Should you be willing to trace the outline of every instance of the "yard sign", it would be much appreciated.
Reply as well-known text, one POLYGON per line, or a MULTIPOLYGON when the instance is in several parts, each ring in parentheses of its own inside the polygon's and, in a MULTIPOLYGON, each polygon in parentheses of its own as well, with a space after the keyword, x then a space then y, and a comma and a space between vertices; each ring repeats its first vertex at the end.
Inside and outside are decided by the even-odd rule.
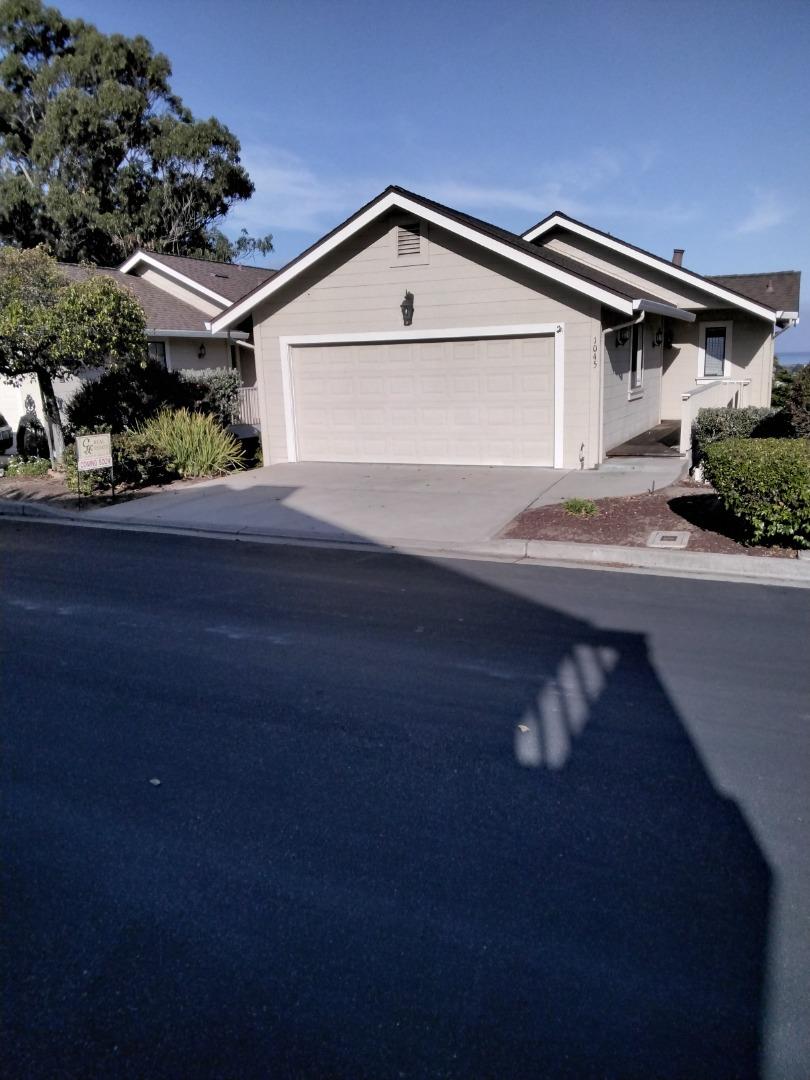
POLYGON ((111 438, 110 434, 80 435, 76 440, 77 468, 79 472, 111 468, 113 464, 111 438))

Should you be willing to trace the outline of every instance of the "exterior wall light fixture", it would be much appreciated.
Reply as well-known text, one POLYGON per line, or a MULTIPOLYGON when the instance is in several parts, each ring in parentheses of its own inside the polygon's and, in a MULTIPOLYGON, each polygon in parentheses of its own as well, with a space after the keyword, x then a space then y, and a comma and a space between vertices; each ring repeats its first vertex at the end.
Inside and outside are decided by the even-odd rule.
POLYGON ((616 331, 616 341, 617 345, 622 346, 626 345, 630 337, 630 329, 627 327, 622 327, 616 331))
POLYGON ((414 296, 410 291, 406 291, 404 298, 400 305, 404 325, 409 327, 412 323, 414 311, 414 296))
POLYGON ((204 343, 201 343, 198 350, 198 359, 203 359, 206 355, 206 347, 204 343))

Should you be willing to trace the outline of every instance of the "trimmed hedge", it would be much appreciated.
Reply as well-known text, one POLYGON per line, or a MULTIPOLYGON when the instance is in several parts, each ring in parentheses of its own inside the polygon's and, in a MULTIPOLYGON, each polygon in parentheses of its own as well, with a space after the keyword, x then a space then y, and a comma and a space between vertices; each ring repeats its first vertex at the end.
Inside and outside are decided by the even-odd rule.
POLYGON ((789 423, 783 413, 776 409, 761 407, 748 407, 740 409, 720 408, 700 408, 692 427, 692 444, 693 464, 698 465, 705 459, 707 447, 719 441, 735 438, 771 438, 788 437, 793 434, 789 423))
POLYGON ((810 442, 803 439, 728 439, 708 446, 705 456, 705 474, 726 507, 745 527, 750 542, 758 543, 764 540, 782 541, 805 547, 810 546, 810 442))
POLYGON ((238 393, 241 383, 239 372, 235 369, 223 368, 194 369, 177 372, 193 389, 194 399, 190 407, 195 411, 207 413, 214 416, 223 428, 236 421, 238 414, 238 393))

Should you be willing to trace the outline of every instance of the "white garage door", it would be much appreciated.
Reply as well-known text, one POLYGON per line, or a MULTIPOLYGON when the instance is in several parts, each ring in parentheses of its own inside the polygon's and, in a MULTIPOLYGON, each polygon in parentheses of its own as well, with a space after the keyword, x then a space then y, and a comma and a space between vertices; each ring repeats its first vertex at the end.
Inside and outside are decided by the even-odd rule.
POLYGON ((535 337, 450 340, 423 342, 296 346, 290 352, 297 447, 299 460, 392 463, 498 465, 552 465, 554 442, 554 339, 549 335, 535 337))

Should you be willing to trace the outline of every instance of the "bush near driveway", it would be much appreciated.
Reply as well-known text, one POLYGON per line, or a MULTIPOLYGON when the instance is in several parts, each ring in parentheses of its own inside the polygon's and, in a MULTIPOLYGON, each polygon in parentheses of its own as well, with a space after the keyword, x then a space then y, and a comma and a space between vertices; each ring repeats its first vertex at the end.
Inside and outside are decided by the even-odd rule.
POLYGON ((810 439, 810 364, 803 367, 794 377, 790 390, 786 408, 793 430, 797 436, 810 439))
POLYGON ((707 447, 704 464, 706 477, 713 486, 727 509, 744 524, 750 542, 757 543, 767 540, 782 541, 805 547, 810 546, 810 441, 803 439, 729 439, 707 447))
POLYGON ((788 421, 783 413, 776 409, 761 407, 747 407, 740 409, 718 408, 706 408, 700 409, 692 427, 692 442, 693 464, 698 465, 705 459, 707 447, 719 441, 734 438, 748 438, 787 437, 793 434, 788 421))
POLYGON ((222 368, 209 368, 196 370, 183 370, 178 373, 193 389, 194 397, 192 407, 196 411, 209 413, 215 417, 223 428, 237 420, 239 400, 238 394, 241 384, 240 374, 236 369, 222 368))
POLYGON ((45 476, 50 470, 51 461, 47 458, 32 458, 28 460, 16 455, 9 462, 5 469, 6 477, 37 478, 45 476))
POLYGON ((170 459, 181 476, 192 477, 215 476, 244 466, 244 454, 237 440, 220 426, 213 416, 181 409, 176 411, 165 411, 150 420, 140 429, 139 434, 149 445, 155 447, 170 459))
POLYGON ((76 431, 89 432, 100 431, 120 433, 141 423, 165 408, 178 408, 192 405, 195 399, 195 389, 177 372, 171 372, 155 361, 147 361, 120 367, 105 373, 96 380, 84 383, 67 405, 67 417, 70 428, 76 431))
POLYGON ((112 476, 109 470, 96 470, 79 474, 76 465, 75 444, 67 445, 63 458, 66 484, 70 491, 87 495, 110 487, 113 477, 116 486, 134 488, 169 482, 177 477, 177 471, 169 456, 156 448, 138 432, 126 432, 112 436, 113 465, 112 476))

